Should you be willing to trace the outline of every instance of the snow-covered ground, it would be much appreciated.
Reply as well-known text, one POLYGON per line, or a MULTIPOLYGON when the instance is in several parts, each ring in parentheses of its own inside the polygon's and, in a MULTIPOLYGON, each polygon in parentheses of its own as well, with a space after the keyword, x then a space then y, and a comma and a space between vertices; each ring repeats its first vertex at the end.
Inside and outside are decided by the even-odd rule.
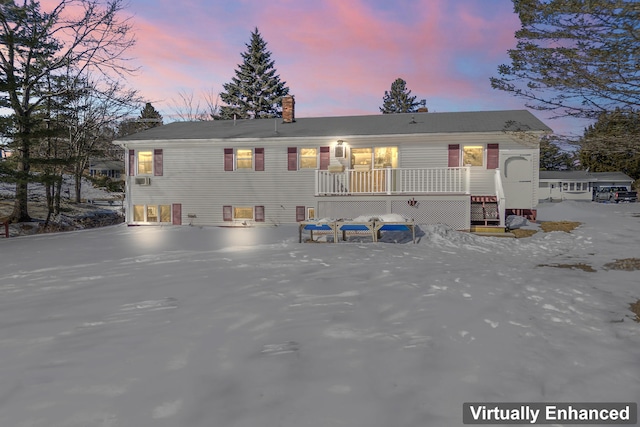
POLYGON ((0 426, 23 427, 258 427, 390 427, 461 426, 463 402, 631 402, 640 400, 640 328, 628 306, 640 298, 639 272, 605 269, 605 264, 620 258, 640 257, 640 204, 610 205, 564 202, 540 206, 540 220, 582 220, 583 226, 572 232, 539 233, 528 239, 481 237, 438 226, 421 226, 418 244, 388 242, 407 239, 389 234, 379 243, 362 240, 336 244, 299 244, 296 226, 247 229, 180 227, 128 227, 123 225, 75 232, 0 239, 0 426), (553 266, 577 264, 590 265, 596 272, 553 266))
MULTIPOLYGON (((123 194, 110 192, 103 188, 94 187, 92 183, 86 178, 82 177, 81 194, 81 200, 92 203, 76 203, 71 200, 75 198, 74 176, 64 175, 63 180, 61 202, 61 213, 51 218, 52 223, 58 228, 62 227, 68 229, 80 229, 93 226, 84 221, 92 218, 107 217, 105 221, 113 223, 122 220, 117 215, 122 216, 123 208, 123 194)), ((44 185, 40 183, 30 183, 28 187, 28 212, 34 221, 27 223, 12 223, 9 227, 10 236, 21 236, 39 233, 48 213, 45 189, 44 185)), ((13 212, 15 192, 15 183, 0 182, 0 218, 9 216, 13 212)), ((0 232, 4 235, 3 227, 0 232)), ((99 219, 93 222, 99 223, 99 219)))

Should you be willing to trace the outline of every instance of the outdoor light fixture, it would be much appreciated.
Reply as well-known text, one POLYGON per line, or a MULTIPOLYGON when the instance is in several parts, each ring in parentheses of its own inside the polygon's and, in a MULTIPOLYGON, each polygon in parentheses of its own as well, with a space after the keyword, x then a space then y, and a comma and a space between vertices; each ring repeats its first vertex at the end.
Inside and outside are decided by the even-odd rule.
POLYGON ((338 146, 342 146, 344 142, 343 140, 337 140, 337 144, 338 146))

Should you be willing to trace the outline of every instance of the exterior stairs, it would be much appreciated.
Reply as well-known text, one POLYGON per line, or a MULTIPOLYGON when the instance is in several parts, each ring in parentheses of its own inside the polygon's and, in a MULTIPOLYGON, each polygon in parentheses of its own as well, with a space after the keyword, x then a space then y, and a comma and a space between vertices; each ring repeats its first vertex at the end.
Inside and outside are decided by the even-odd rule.
POLYGON ((500 220, 497 196, 471 196, 471 231, 477 233, 489 234, 500 233, 505 233, 505 227, 500 227, 500 220))
POLYGON ((486 226, 499 224, 500 222, 498 204, 496 196, 471 196, 471 225, 479 225, 486 226))

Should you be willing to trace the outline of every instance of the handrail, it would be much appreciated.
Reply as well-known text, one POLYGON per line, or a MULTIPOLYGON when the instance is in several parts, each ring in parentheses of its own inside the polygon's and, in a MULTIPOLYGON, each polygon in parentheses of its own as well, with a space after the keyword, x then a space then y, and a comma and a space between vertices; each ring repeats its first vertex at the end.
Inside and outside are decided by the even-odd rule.
POLYGON ((504 189, 502 183, 500 171, 499 169, 495 169, 494 181, 495 185, 496 197, 498 205, 499 218, 500 222, 500 227, 505 227, 505 223, 506 217, 505 219, 506 206, 505 208, 506 200, 504 189))
POLYGON ((457 168, 391 168, 362 170, 358 169, 351 169, 340 171, 316 170, 315 179, 316 196, 325 195, 381 194, 417 194, 421 193, 430 194, 470 194, 470 170, 467 166, 457 168))

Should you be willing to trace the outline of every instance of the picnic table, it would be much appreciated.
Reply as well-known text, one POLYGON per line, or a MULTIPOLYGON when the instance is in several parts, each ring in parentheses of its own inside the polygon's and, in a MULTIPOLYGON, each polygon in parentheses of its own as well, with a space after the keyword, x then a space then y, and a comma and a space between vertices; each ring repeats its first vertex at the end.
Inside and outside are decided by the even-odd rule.
POLYGON ((333 235, 333 243, 339 242, 339 236, 342 235, 342 241, 347 241, 347 237, 349 233, 356 234, 370 234, 373 242, 377 242, 381 237, 381 233, 387 231, 410 231, 412 234, 412 240, 415 244, 415 225, 414 221, 396 222, 388 222, 376 220, 370 221, 337 220, 328 222, 304 221, 299 223, 299 242, 302 243, 302 235, 303 231, 309 231, 310 235, 310 240, 313 241, 314 232, 329 235, 333 235))

